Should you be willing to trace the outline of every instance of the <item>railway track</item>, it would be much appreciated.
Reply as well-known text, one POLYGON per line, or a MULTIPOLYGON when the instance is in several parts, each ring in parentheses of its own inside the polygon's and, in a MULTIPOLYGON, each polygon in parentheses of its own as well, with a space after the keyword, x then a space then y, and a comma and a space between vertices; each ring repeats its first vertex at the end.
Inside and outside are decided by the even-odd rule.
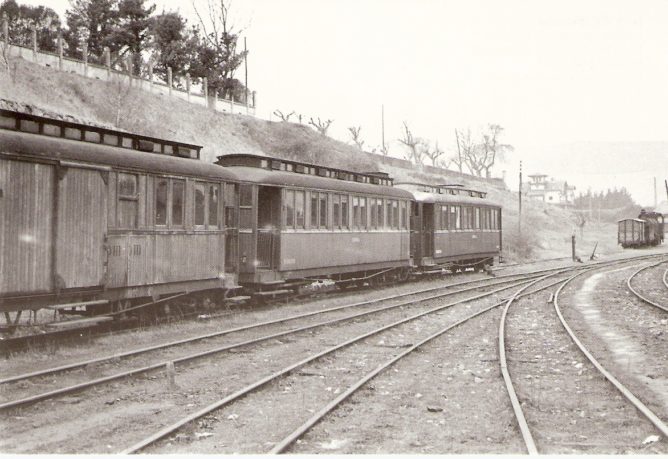
MULTIPOLYGON (((492 295, 494 295, 494 292, 486 292, 486 293, 473 296, 461 299, 452 303, 453 304, 439 306, 436 308, 431 307, 429 310, 433 312, 451 307, 455 304, 461 304, 465 302, 475 301, 480 298, 492 295)), ((415 320, 415 318, 411 317, 406 319, 402 319, 396 322, 404 323, 411 320, 415 320)), ((357 341, 363 339, 363 336, 359 336, 357 340, 347 340, 350 342, 346 345, 350 345, 357 341)), ((266 377, 264 380, 254 383, 257 385, 261 385, 269 381, 266 377)), ((237 396, 241 396, 241 390, 237 390, 237 396)), ((293 363, 292 369, 298 368, 293 363)), ((292 370, 286 370, 282 373, 290 372, 292 370)), ((312 359, 317 359, 317 356, 312 356, 312 359)), ((20 416, 26 416, 22 411, 20 416)), ((335 347, 340 347, 344 345, 338 345, 335 347)), ((521 282, 527 282, 526 280, 521 282)), ((385 328, 389 328, 387 325, 385 328)), ((332 349, 330 352, 334 352, 332 349)), ((502 289, 498 289, 499 291, 502 289)), ((396 326, 397 324, 393 324, 396 326)))
POLYGON ((668 438, 668 425, 664 422, 624 385, 607 370, 591 353, 578 338, 573 331, 570 325, 565 320, 558 302, 559 296, 564 288, 575 278, 585 273, 579 273, 571 278, 570 278, 561 285, 555 294, 554 301, 554 305, 555 311, 564 328, 582 353, 611 384, 640 412, 650 421, 665 438, 668 438))
MULTIPOLYGON (((490 296, 490 292, 461 300, 438 306, 422 312, 372 330, 312 355, 254 382, 202 409, 185 417, 138 442, 121 452, 127 455, 141 451, 154 444, 163 438, 173 434, 189 424, 237 401, 249 395, 303 367, 325 357, 336 359, 332 354, 339 352, 355 344, 359 344, 388 331, 417 320, 423 319, 447 308, 479 300, 490 296)), ((281 452, 323 417, 371 379, 399 360, 425 344, 455 327, 477 316, 500 306, 504 302, 496 302, 492 305, 485 307, 472 314, 431 334, 379 366, 373 371, 364 375, 351 384, 347 390, 330 402, 321 410, 276 445, 270 452, 274 453, 281 452)), ((502 290, 536 282, 531 280, 519 282, 502 290)), ((538 278, 542 280, 550 274, 538 278)))
MULTIPOLYGON (((633 273, 627 280, 627 284, 628 288, 638 299, 659 309, 668 312, 668 306, 660 303, 656 300, 651 299, 641 293, 638 289, 633 287, 632 282, 634 279, 638 279, 640 274, 644 272, 657 267, 667 261, 662 261, 655 263, 642 267, 633 273)), ((668 270, 666 270, 663 275, 663 279, 664 285, 666 282, 666 273, 668 273, 668 270)), ((658 291, 658 287, 656 290, 658 291)))
POLYGON ((487 287, 492 287, 517 281, 518 275, 510 275, 506 278, 488 281, 482 286, 469 286, 473 284, 479 284, 485 279, 461 282, 447 287, 436 287, 421 291, 414 291, 380 298, 368 301, 354 303, 243 326, 175 341, 96 358, 11 376, 0 379, 0 384, 7 384, 44 377, 111 361, 117 362, 122 359, 126 359, 149 353, 233 334, 275 325, 283 325, 292 321, 324 315, 329 313, 345 311, 384 302, 413 297, 420 294, 430 293, 430 295, 400 302, 320 322, 303 325, 267 334, 235 343, 211 348, 208 344, 205 350, 188 354, 184 356, 163 360, 137 368, 90 380, 77 384, 32 395, 16 400, 0 403, 0 410, 8 410, 54 397, 69 394, 124 378, 164 369, 168 364, 179 365, 216 354, 301 332, 356 319, 394 309, 465 293, 487 287), (468 286, 458 290, 439 293, 434 292, 462 286, 468 286))
MULTIPOLYGON (((628 423, 636 426, 640 421, 634 418, 636 409, 662 436, 667 437, 666 424, 613 376, 609 370, 603 367, 575 334, 563 314, 559 302, 563 290, 578 277, 593 273, 593 268, 575 274, 564 280, 549 301, 553 304, 556 317, 579 353, 587 358, 599 376, 587 372, 587 368, 574 357, 563 339, 546 334, 532 340, 530 336, 522 342, 522 346, 515 345, 514 370, 518 374, 511 378, 506 362, 507 351, 504 342, 507 312, 512 300, 508 302, 501 322, 499 334, 499 354, 505 381, 528 454, 576 452, 573 448, 603 448, 598 451, 610 452, 610 448, 620 448, 619 452, 627 450, 629 443, 613 444, 618 442, 612 440, 587 443, 585 433, 606 438, 611 434, 604 426, 601 433, 583 426, 576 431, 573 422, 584 421, 585 410, 598 409, 598 421, 591 418, 595 415, 589 413, 587 421, 603 424, 608 416, 617 417, 611 423, 628 423), (555 407, 555 400, 560 400, 558 395, 549 395, 561 389, 572 390, 580 395, 586 390, 582 386, 612 384, 633 408, 619 406, 610 388, 589 389, 587 402, 555 407), (563 365, 564 369, 560 370, 553 356, 547 364, 547 356, 539 355, 532 359, 534 354, 546 352, 543 346, 547 339, 551 344, 551 348, 556 347, 560 359, 573 360, 572 365, 563 365), (569 419, 570 409, 579 414, 580 419, 571 420, 569 428, 558 426, 563 418, 569 419), (567 378, 568 384, 556 382, 561 378, 567 378), (573 375, 561 375, 561 371, 570 371, 573 375), (539 432, 539 442, 535 438, 535 432, 539 432)), ((524 317, 517 321, 525 327, 534 319, 524 317)), ((630 436, 625 441, 632 442, 634 437, 630 436)), ((576 399, 583 396, 572 394, 576 399)))
MULTIPOLYGON (((284 338, 294 334, 301 333, 319 326, 325 327, 336 323, 340 323, 345 320, 353 321, 358 317, 362 317, 376 312, 376 310, 368 311, 345 318, 340 318, 329 321, 325 321, 318 324, 311 324, 304 327, 299 327, 282 332, 265 335, 259 338, 258 341, 265 341, 274 340, 278 338, 284 338)), ((480 301, 483 297, 499 293, 500 291, 512 288, 516 288, 520 283, 524 285, 530 282, 533 282, 547 276, 540 276, 536 274, 532 280, 517 281, 517 285, 511 285, 502 289, 500 288, 480 295, 480 297, 476 296, 462 299, 445 306, 440 306, 436 308, 431 308, 422 315, 432 313, 441 309, 451 307, 456 304, 470 303, 472 301, 480 301)), ((251 390, 251 392, 256 389, 262 387, 271 382, 284 377, 289 374, 293 373, 302 366, 293 367, 297 364, 293 364, 290 368, 277 371, 272 374, 273 379, 265 380, 251 390)), ((440 333, 436 332, 431 334, 428 339, 423 340, 417 345, 412 345, 405 350, 408 352, 402 352, 402 356, 407 355, 419 348, 423 345, 441 335, 447 331, 459 325, 459 323, 448 325, 448 328, 440 333)), ((334 346, 337 349, 330 350, 327 354, 320 353, 312 359, 320 359, 333 352, 339 352, 339 346, 345 347, 353 345, 361 340, 368 338, 365 333, 364 335, 360 335, 359 340, 348 340, 345 344, 334 346)), ((428 298, 424 298, 417 301, 434 301, 449 295, 455 295, 464 293, 472 289, 476 289, 481 287, 472 287, 453 292, 449 292, 446 294, 432 295, 428 298)), ((242 388, 227 397, 228 401, 221 406, 225 406, 233 401, 245 396, 248 393, 242 388), (236 398, 230 399, 234 394, 236 398)), ((250 340, 227 346, 227 349, 216 348, 215 352, 222 352, 225 350, 231 350, 240 347, 247 346, 254 343, 250 340)), ((509 278, 517 277, 517 275, 509 275, 507 279, 497 279, 487 283, 494 283, 494 286, 510 283, 509 278)), ((384 327, 387 329, 392 326, 397 326, 399 322, 404 323, 411 320, 415 320, 418 316, 411 316, 410 318, 402 319, 384 327)), ((360 382, 358 387, 363 387, 365 383, 384 370, 380 370, 372 375, 367 374, 364 382, 360 382)), ((183 426, 208 415, 205 413, 184 422, 176 431, 183 426)), ((379 310, 388 310, 403 307, 400 305, 391 305, 376 309, 379 310)), ((503 304, 507 304, 507 300, 496 303, 488 308, 489 310, 497 308, 503 304)), ((457 285, 480 283, 479 279, 460 283, 457 285)), ((298 364, 305 365, 311 362, 311 358, 301 360, 298 364)), ((465 320, 461 320, 461 324, 474 317, 485 311, 473 314, 473 315, 465 320)), ((154 370, 165 367, 165 362, 161 362, 161 364, 156 366, 154 370)), ((42 394, 42 400, 59 394, 53 394, 46 396, 42 394)), ((360 307, 360 302, 352 305, 347 305, 347 307, 360 307)), ((373 300, 370 304, 383 300, 387 300, 387 298, 373 300)), ((407 302, 404 306, 414 303, 415 299, 407 302)), ((410 293, 398 295, 395 297, 404 297, 410 293)), ((306 316, 311 316, 317 313, 315 312, 306 314, 306 316)), ((153 443, 150 443, 139 448, 140 450, 153 443)), ((37 400, 31 400, 24 403, 33 403, 37 400)), ((83 389, 83 387, 72 389, 76 391, 83 389)), ((346 310, 340 307, 331 309, 346 310)), ((258 384, 257 380, 256 382, 246 386, 247 387, 251 385, 258 384)), ((622 263, 627 261, 625 260, 621 261, 617 261, 617 263, 622 263)), ((392 357, 392 362, 399 361, 392 357)), ((171 434, 165 433, 161 438, 171 434)), ((132 452, 128 448, 124 452, 132 452)), ((438 290, 443 288, 436 288, 430 290, 438 290)), ((330 411, 335 405, 325 411, 330 411)), ((356 386, 352 382, 350 387, 356 386)), ((106 381, 100 381, 102 385, 106 381)), ((352 391, 344 399, 354 392, 352 391)), ((259 327, 262 324, 255 324, 259 327)), ((126 376, 117 376, 120 378, 126 376)), ((527 292, 527 295, 532 294, 527 292)), ((387 364, 392 366, 392 363, 387 364)), ((555 270, 548 270, 552 272, 555 270)), ((550 288, 548 286, 543 288, 550 288)), ((229 333, 231 331, 225 331, 229 333)), ((214 351, 212 348, 210 351, 214 351)), ((175 360, 171 362, 177 362, 175 360)), ((555 285, 556 283, 550 284, 555 285)), ((13 407, 8 407, 8 409, 13 407)), ((226 346, 221 347, 225 348, 226 346)))

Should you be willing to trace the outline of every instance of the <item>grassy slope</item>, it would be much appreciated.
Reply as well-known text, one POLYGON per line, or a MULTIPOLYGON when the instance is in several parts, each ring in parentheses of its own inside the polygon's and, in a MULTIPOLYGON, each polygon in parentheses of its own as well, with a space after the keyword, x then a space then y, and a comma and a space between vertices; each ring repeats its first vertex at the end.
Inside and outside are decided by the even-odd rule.
MULTIPOLYGON (((517 211, 517 196, 505 189, 470 178, 440 176, 417 170, 384 164, 370 155, 361 155, 354 147, 319 134, 307 126, 292 123, 270 122, 243 115, 229 115, 217 112, 179 100, 128 87, 126 83, 111 83, 62 72, 30 63, 21 59, 10 59, 10 71, 0 70, 0 106, 17 107, 22 110, 32 110, 35 114, 55 115, 92 124, 122 129, 147 135, 203 145, 203 160, 212 161, 219 155, 233 153, 248 153, 281 157, 358 171, 384 170, 397 180, 432 181, 436 183, 455 182, 478 188, 483 184, 491 199, 504 205, 504 254, 508 260, 570 256, 570 237, 575 227, 572 211, 540 203, 524 203, 523 211, 522 242, 518 238, 517 211)), ((598 252, 605 253, 617 251, 615 227, 613 223, 597 225, 589 224, 585 225, 584 240, 578 242, 578 254, 583 257, 599 242, 598 252)))

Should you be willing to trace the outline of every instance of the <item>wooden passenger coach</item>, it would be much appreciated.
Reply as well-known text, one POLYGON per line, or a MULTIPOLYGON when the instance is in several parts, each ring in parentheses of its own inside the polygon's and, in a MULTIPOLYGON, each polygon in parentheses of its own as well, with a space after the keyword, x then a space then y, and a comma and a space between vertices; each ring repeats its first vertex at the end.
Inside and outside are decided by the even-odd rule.
POLYGON ((486 193, 476 190, 467 189, 457 185, 432 185, 410 182, 396 183, 396 186, 411 192, 414 199, 411 212, 411 254, 416 265, 426 270, 438 266, 449 268, 463 268, 473 266, 480 267, 493 264, 494 258, 500 255, 502 247, 502 226, 501 207, 485 198, 486 193))
POLYGON ((408 216, 410 208, 411 193, 391 187, 392 180, 384 174, 363 174, 290 161, 250 155, 228 155, 219 157, 219 164, 231 170, 240 178, 239 235, 239 282, 245 284, 263 284, 270 285, 288 280, 327 277, 337 280, 369 277, 385 270, 392 275, 406 275, 410 265, 408 216))
POLYGON ((48 304, 105 299, 111 302, 125 302, 138 298, 234 285, 236 280, 225 267, 225 238, 234 241, 236 220, 236 178, 230 171, 198 161, 200 147, 8 111, 0 111, 0 311, 35 309, 48 304))

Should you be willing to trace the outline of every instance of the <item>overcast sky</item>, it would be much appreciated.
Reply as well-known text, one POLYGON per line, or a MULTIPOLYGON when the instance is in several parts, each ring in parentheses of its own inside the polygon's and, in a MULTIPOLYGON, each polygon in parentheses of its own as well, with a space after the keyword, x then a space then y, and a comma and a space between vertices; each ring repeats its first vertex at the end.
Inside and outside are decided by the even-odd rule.
MULTIPOLYGON (((258 93, 258 116, 269 120, 274 109, 334 120, 329 134, 340 140, 349 140, 347 126, 362 126, 361 135, 370 149, 381 144, 381 105, 385 106, 385 135, 394 156, 401 156, 401 146, 396 142, 405 120, 416 135, 438 143, 450 155, 455 154, 454 128, 480 128, 488 123, 498 123, 506 129, 502 140, 516 148, 494 172, 498 176, 506 169, 508 185, 516 189, 520 159, 525 173, 541 172, 577 185, 578 191, 626 186, 642 205, 653 204, 652 177, 656 176, 660 186, 659 201, 666 199, 662 181, 668 177, 668 146, 653 146, 651 154, 637 148, 634 158, 623 159, 624 153, 606 157, 606 148, 594 148, 585 156, 579 142, 668 141, 668 1, 559 1, 331 0, 233 0, 231 12, 235 26, 245 28, 249 51, 249 87, 258 93)), ((192 23, 197 22, 192 3, 174 0, 153 0, 159 10, 178 11, 192 23)), ((31 4, 48 4, 64 18, 68 0, 23 0, 31 4)), ((197 0, 198 9, 205 12, 207 0, 197 0)))

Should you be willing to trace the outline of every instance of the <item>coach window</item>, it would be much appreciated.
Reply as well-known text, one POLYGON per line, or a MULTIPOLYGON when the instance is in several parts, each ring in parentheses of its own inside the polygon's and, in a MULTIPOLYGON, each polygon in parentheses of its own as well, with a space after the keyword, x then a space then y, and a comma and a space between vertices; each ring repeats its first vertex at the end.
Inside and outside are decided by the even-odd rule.
POLYGON ((184 206, 185 184, 185 180, 172 180, 172 218, 171 220, 172 226, 183 226, 184 220, 184 206))
POLYGON ((284 206, 285 210, 284 215, 285 216, 284 225, 285 228, 294 228, 294 198, 295 192, 292 190, 285 190, 285 202, 284 206))
POLYGON ((384 225, 384 207, 383 200, 381 199, 377 199, 376 201, 377 207, 376 205, 377 215, 377 228, 383 229, 384 225))
POLYGON ((340 229, 341 225, 340 204, 341 196, 337 194, 332 194, 332 217, 333 229, 340 229))
POLYGON ((134 174, 118 173, 118 197, 117 218, 118 228, 137 228, 138 224, 138 177, 134 174))
POLYGON ((194 198, 195 216, 194 225, 203 227, 205 224, 205 208, 206 200, 205 189, 206 185, 203 183, 195 183, 194 188, 194 198))
POLYGON ((318 193, 311 190, 310 195, 310 228, 314 229, 318 227, 318 193))
POLYGON ((320 210, 319 227, 323 229, 327 228, 327 224, 328 204, 328 195, 325 193, 320 193, 320 201, 319 210, 320 210))
POLYGON ((360 214, 361 218, 360 227, 362 229, 366 229, 367 227, 367 198, 365 197, 360 197, 360 214))
POLYGON ((341 226, 344 230, 349 228, 349 206, 348 195, 341 195, 341 226))
POLYGON ((408 214, 407 210, 408 204, 405 200, 400 203, 401 221, 401 229, 407 229, 408 214))
POLYGON ((353 218, 352 225, 354 229, 359 229, 361 220, 360 216, 359 197, 357 196, 353 196, 352 199, 353 214, 353 218))
POLYGON ((481 229, 480 220, 480 208, 476 207, 474 211, 475 211, 475 217, 474 228, 477 229, 481 229))
POLYGON ((370 209, 370 227, 374 229, 377 228, 378 224, 377 215, 376 204, 376 200, 372 198, 369 203, 370 209))
POLYGON ((238 198, 238 185, 231 183, 225 183, 224 186, 223 198, 224 206, 224 224, 226 228, 237 228, 237 222, 236 205, 238 198))
POLYGON ((305 191, 295 191, 295 228, 300 229, 305 229, 305 191))
POLYGON ((395 200, 393 201, 392 202, 392 227, 395 229, 400 229, 399 214, 399 202, 395 200))
POLYGON ((218 217, 219 195, 219 184, 210 184, 208 187, 208 224, 210 228, 218 228, 218 217))
POLYGON ((458 230, 462 228, 461 221, 461 207, 459 206, 453 206, 452 209, 451 214, 454 213, 454 229, 458 230))
POLYGON ((155 224, 165 226, 167 225, 167 214, 168 192, 168 186, 169 184, 168 179, 160 178, 156 178, 155 197, 155 224))
POLYGON ((393 228, 393 223, 392 204, 393 200, 386 200, 386 227, 389 228, 393 228))

